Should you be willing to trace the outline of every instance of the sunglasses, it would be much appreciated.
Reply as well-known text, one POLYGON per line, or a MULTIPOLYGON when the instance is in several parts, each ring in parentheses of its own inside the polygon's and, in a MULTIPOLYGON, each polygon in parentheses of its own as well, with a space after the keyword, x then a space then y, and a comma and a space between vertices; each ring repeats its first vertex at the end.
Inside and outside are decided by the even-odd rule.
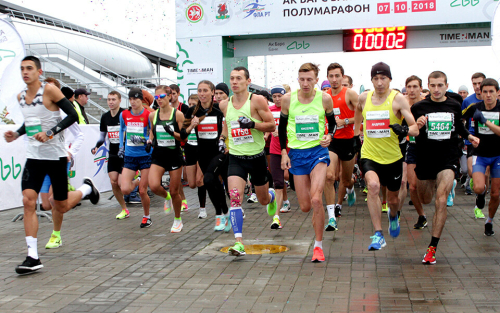
POLYGON ((161 95, 156 95, 153 97, 157 100, 161 98, 162 99, 166 97, 167 95, 171 95, 169 94, 159 94, 161 95))

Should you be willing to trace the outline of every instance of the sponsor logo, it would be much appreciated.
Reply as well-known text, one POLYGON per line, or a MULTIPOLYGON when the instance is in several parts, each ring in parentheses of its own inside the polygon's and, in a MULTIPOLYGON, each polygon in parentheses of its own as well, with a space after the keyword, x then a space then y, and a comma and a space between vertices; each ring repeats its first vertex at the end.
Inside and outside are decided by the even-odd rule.
POLYGON ((297 50, 304 49, 304 50, 309 48, 310 46, 310 44, 309 43, 305 43, 305 41, 302 41, 302 43, 295 41, 294 41, 289 45, 287 46, 287 50, 297 50))
POLYGON ((192 23, 196 23, 200 21, 203 17, 204 13, 203 9, 201 5, 196 3, 192 3, 194 4, 189 5, 187 9, 186 10, 186 17, 188 21, 192 23))
POLYGON ((21 164, 19 163, 15 163, 14 158, 12 156, 10 160, 4 160, 0 157, 0 172, 2 181, 6 181, 12 173, 12 177, 14 180, 18 178, 21 172, 22 168, 21 164))
POLYGON ((223 3, 218 4, 217 8, 217 12, 216 19, 221 20, 227 19, 230 18, 229 12, 228 10, 228 6, 227 2, 223 2, 223 3))
POLYGON ((98 149, 96 153, 96 157, 94 159, 94 163, 97 167, 98 168, 96 172, 93 176, 94 178, 100 172, 104 165, 108 160, 108 155, 109 151, 106 147, 105 144, 98 149))
POLYGON ((270 16, 270 11, 265 11, 265 4, 259 4, 259 0, 255 0, 255 2, 252 2, 248 4, 243 8, 243 12, 248 14, 243 18, 246 18, 250 16, 258 17, 261 17, 270 16))

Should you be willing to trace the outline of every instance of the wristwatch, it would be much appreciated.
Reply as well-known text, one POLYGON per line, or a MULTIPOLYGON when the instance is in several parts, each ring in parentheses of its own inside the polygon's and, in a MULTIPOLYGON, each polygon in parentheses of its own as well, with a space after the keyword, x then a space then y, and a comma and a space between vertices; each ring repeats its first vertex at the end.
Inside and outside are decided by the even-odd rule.
POLYGON ((46 131, 46 136, 50 138, 52 138, 54 134, 55 133, 51 130, 47 130, 49 131, 46 131))
POLYGON ((347 118, 343 121, 345 121, 345 125, 348 125, 349 123, 349 119, 347 118))

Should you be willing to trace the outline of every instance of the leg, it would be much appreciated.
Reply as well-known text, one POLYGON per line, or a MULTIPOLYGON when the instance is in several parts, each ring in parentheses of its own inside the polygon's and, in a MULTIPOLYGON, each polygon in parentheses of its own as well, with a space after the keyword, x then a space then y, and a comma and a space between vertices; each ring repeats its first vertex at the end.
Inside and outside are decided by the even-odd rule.
POLYGON ((24 215, 23 219, 25 231, 26 236, 30 236, 37 239, 38 223, 38 219, 36 215, 36 200, 38 196, 35 190, 29 189, 25 189, 27 190, 23 190, 23 197, 24 215))
POLYGON ((144 216, 149 216, 150 214, 150 199, 147 193, 148 187, 149 171, 151 170, 148 168, 143 168, 145 169, 141 169, 141 179, 139 182, 139 193, 141 198, 141 202, 143 207, 144 212, 144 216))
POLYGON ((109 172, 108 174, 112 188, 113 194, 123 210, 127 209, 124 199, 124 197, 119 184, 121 175, 117 172, 109 172))
POLYGON ((410 187, 410 196, 414 206, 419 216, 425 216, 425 211, 424 213, 423 207, 417 192, 417 177, 415 171, 416 164, 408 164, 407 167, 407 175, 410 187))
MULTIPOLYGON (((340 166, 338 156, 333 151, 329 151, 330 160, 330 164, 327 168, 326 173, 326 178, 324 188, 324 194, 327 207, 335 204, 335 190, 334 185, 335 181, 339 180, 338 171, 340 166)), ((340 200, 340 194, 339 197, 340 200)))
MULTIPOLYGON (((180 193, 180 191, 182 188, 181 180, 182 170, 181 168, 169 172, 170 178, 170 193, 172 198, 172 202, 174 209, 175 218, 180 219, 181 217, 181 211, 182 201, 180 193)), ((165 198, 167 195, 165 191, 165 193, 165 198)))
POLYGON ((193 189, 197 187, 197 170, 198 166, 196 164, 194 165, 184 167, 186 168, 187 179, 189 184, 189 186, 192 190, 193 189))
POLYGON ((434 195, 434 192, 436 188, 436 181, 434 180, 419 180, 417 177, 417 193, 421 204, 428 204, 431 202, 434 195))
MULTIPOLYGON (((302 212, 308 213, 311 209, 312 205, 311 200, 311 195, 310 191, 311 187, 311 181, 309 175, 294 175, 294 182, 297 186, 301 186, 300 188, 296 188, 296 193, 299 206, 302 212)), ((326 176, 325 179, 326 181, 326 176)))
POLYGON ((403 206, 407 196, 407 163, 403 161, 403 169, 401 185, 400 189, 398 193, 398 202, 397 207, 397 211, 401 211, 402 207, 403 206))
POLYGON ((369 209, 372 222, 375 231, 381 231, 382 229, 381 220, 381 216, 382 206, 379 195, 381 187, 378 175, 375 171, 372 170, 365 173, 365 178, 366 184, 368 188, 367 201, 368 209, 369 209))
POLYGON ((341 161, 342 173, 341 181, 339 189, 338 197, 338 201, 337 204, 342 204, 344 198, 348 188, 350 192, 354 192, 353 185, 354 187, 354 180, 352 179, 352 175, 354 167, 355 162, 355 158, 354 158, 348 161, 341 161))
POLYGON ((451 170, 447 169, 440 172, 437 176, 437 187, 435 204, 436 212, 433 219, 432 236, 436 238, 440 238, 443 229, 446 221, 447 215, 447 208, 446 204, 448 195, 452 189, 454 177, 455 173, 451 170))
POLYGON ((491 196, 488 206, 489 219, 493 219, 495 215, 499 205, 500 201, 500 178, 493 177, 491 180, 491 189, 490 198, 491 196))
POLYGON ((229 176, 228 179, 228 184, 231 197, 231 210, 230 212, 231 222, 236 241, 242 243, 242 238, 243 216, 241 210, 241 198, 245 187, 246 181, 242 178, 238 176, 229 176))
POLYGON ((161 183, 162 181, 162 177, 165 171, 166 170, 162 167, 158 165, 154 164, 152 164, 149 170, 148 181, 149 186, 153 193, 165 199, 166 198, 168 197, 168 193, 163 187, 161 183))
POLYGON ((325 218, 322 197, 326 178, 325 174, 324 174, 327 168, 327 163, 318 163, 311 172, 310 177, 310 199, 311 205, 313 209, 313 226, 315 230, 316 241, 322 241, 323 237, 324 225, 324 220, 325 218))
MULTIPOLYGON (((139 185, 139 181, 138 179, 134 180, 135 175, 136 171, 131 169, 125 168, 123 168, 122 173, 120 179, 120 185, 121 191, 123 195, 128 195, 139 185)), ((141 181, 145 178, 141 177, 141 181)))

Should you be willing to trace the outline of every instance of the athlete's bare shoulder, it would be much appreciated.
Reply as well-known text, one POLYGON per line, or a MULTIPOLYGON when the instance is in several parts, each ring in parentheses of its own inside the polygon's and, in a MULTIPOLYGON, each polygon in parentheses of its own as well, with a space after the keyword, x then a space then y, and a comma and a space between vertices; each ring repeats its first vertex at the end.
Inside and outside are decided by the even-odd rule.
POLYGON ((400 109, 406 106, 409 106, 409 103, 405 96, 400 93, 397 93, 394 99, 393 105, 394 107, 394 103, 397 109, 400 109))
POLYGON ((268 103, 267 99, 263 96, 254 94, 251 99, 251 105, 252 109, 260 110, 269 106, 268 103))

